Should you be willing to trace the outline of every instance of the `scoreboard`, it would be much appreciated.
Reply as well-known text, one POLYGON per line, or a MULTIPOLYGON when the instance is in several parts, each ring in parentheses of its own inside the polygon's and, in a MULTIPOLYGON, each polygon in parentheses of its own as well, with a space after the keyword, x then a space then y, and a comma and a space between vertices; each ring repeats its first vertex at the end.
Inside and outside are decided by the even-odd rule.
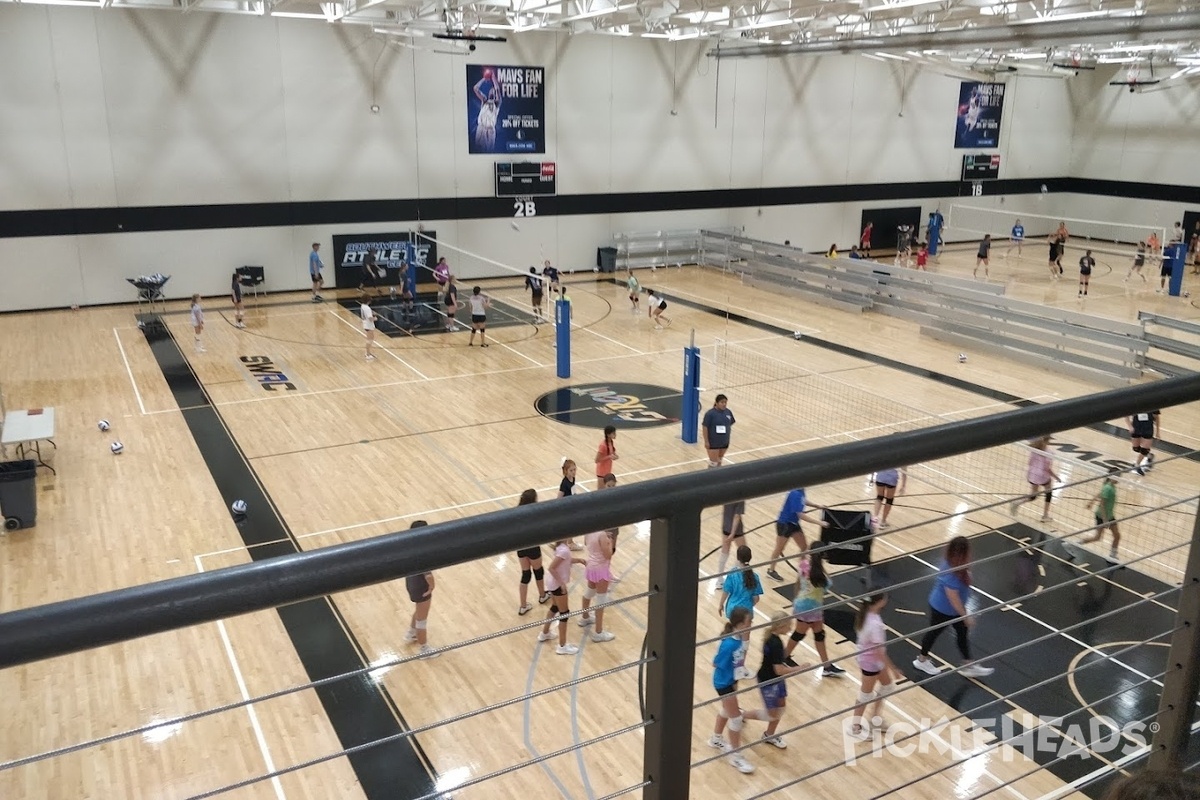
POLYGON ((496 162, 495 167, 495 196, 499 198, 542 196, 552 196, 556 194, 556 162, 496 162))
POLYGON ((971 181, 994 180, 998 179, 1000 163, 1000 154, 991 155, 985 154, 974 155, 966 154, 963 158, 961 181, 971 181))

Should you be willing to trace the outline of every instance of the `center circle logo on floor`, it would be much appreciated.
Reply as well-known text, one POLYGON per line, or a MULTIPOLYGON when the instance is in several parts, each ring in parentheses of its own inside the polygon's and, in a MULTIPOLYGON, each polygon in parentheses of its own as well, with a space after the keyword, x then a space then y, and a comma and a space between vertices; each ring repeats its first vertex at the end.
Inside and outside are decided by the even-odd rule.
POLYGON ((619 382, 563 387, 542 395, 535 401, 535 407, 540 414, 560 423, 600 429, 612 425, 619 429, 632 429, 661 426, 679 422, 682 410, 682 395, 679 390, 657 385, 619 382))

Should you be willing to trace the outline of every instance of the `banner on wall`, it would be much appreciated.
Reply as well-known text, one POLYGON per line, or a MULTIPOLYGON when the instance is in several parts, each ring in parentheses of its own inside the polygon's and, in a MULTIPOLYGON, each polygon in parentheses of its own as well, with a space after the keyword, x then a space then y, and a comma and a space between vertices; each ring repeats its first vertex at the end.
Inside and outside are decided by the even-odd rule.
POLYGON ((404 281, 415 296, 419 291, 437 291, 432 269, 437 260, 436 231, 423 231, 420 236, 412 232, 376 234, 372 233, 333 236, 333 251, 336 285, 342 288, 352 288, 364 283, 367 273, 368 255, 373 253, 375 262, 375 277, 366 281, 371 284, 396 286, 404 281))
POLYGON ((956 122, 955 148, 998 148, 1001 120, 1005 90, 1005 83, 984 83, 963 81, 960 86, 960 91, 956 122))
POLYGON ((545 90, 544 67, 479 65, 469 63, 466 67, 468 140, 470 154, 545 153, 545 90))

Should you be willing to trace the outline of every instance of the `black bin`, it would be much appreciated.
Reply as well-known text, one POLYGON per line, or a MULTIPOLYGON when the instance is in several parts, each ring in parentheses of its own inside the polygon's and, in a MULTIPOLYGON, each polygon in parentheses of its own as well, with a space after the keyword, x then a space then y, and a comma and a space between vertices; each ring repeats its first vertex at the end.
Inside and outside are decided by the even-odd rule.
POLYGON ((616 271, 616 264, 618 252, 617 248, 611 247, 601 247, 597 249, 597 266, 601 272, 608 273, 612 273, 616 271))
POLYGON ((4 531, 34 527, 36 520, 36 462, 31 460, 0 462, 0 512, 3 516, 4 531))

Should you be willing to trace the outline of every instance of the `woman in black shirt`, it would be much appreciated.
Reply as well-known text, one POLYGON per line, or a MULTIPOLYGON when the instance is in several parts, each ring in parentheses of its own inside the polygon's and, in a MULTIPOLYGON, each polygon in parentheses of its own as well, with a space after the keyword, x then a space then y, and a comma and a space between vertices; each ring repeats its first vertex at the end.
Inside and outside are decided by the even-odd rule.
POLYGON ((762 740, 781 749, 786 749, 787 743, 775 733, 785 710, 787 694, 785 677, 801 672, 810 666, 807 662, 794 667, 785 664, 784 645, 780 635, 791 631, 794 617, 787 611, 778 611, 772 617, 772 626, 765 631, 762 661, 757 677, 760 692, 770 719, 762 740))

